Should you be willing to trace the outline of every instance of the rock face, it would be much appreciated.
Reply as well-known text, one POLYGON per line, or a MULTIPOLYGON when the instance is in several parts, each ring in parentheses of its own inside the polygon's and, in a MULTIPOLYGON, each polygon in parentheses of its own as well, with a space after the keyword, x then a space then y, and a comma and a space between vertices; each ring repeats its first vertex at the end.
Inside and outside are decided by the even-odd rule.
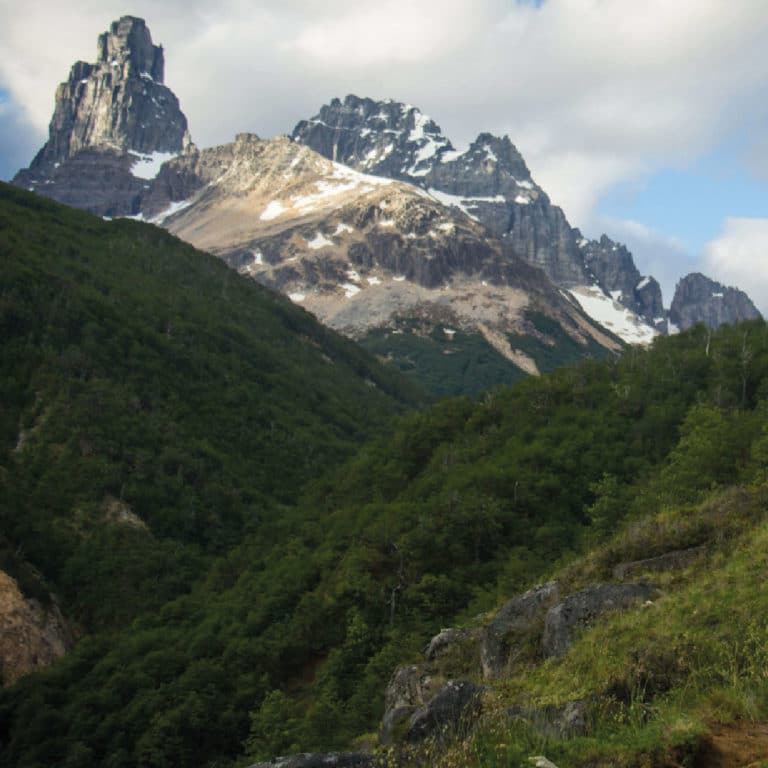
POLYGON ((480 642, 480 658, 483 674, 487 678, 497 677, 502 674, 509 660, 515 635, 519 636, 531 632, 541 632, 541 627, 536 627, 537 623, 542 624, 545 612, 560 597, 557 583, 549 582, 537 586, 505 603, 482 630, 480 642))
POLYGON ((411 742, 418 742, 430 737, 434 738, 439 742, 448 741, 456 737, 460 738, 467 733, 475 721, 481 708, 481 699, 482 689, 471 682, 461 680, 447 682, 437 695, 411 717, 406 738, 411 742))
MULTIPOLYGON (((267 141, 242 133, 233 144, 199 152, 194 150, 166 163, 145 199, 147 215, 178 236, 223 258, 231 267, 285 294, 318 316, 326 324, 356 339, 376 328, 402 332, 396 323, 417 321, 429 333, 471 333, 482 337, 486 343, 518 368, 536 374, 536 361, 511 345, 508 334, 531 335, 537 332, 526 319, 526 311, 536 311, 553 320, 576 345, 599 344, 610 350, 619 348, 554 288, 544 274, 510 252, 503 240, 490 237, 486 228, 460 208, 443 205, 440 198, 410 184, 357 171, 323 157, 306 146, 283 137, 267 141)), ((545 334, 539 333, 539 342, 549 344, 545 334)))
POLYGON ((385 711, 379 734, 379 741, 384 744, 392 744, 399 730, 407 727, 403 724, 408 722, 415 713, 425 707, 441 688, 436 684, 428 668, 419 665, 397 666, 390 680, 385 693, 385 711))
POLYGON ((153 44, 149 30, 142 19, 126 16, 111 25, 110 30, 98 37, 96 63, 77 62, 73 66, 68 79, 57 88, 54 114, 49 127, 49 139, 26 170, 21 171, 14 179, 15 184, 30 188, 64 203, 105 215, 127 215, 139 213, 142 193, 151 186, 146 182, 155 176, 161 160, 181 152, 191 145, 186 121, 177 98, 164 84, 164 57, 162 47, 153 44))
POLYGON ((74 643, 74 635, 55 603, 45 606, 33 599, 26 599, 21 592, 16 581, 4 572, 0 571, 0 680, 4 686, 10 685, 26 674, 49 665, 66 653, 74 643))
POLYGON ((733 323, 744 320, 761 318, 761 314, 746 294, 742 291, 732 287, 726 287, 700 273, 691 273, 679 281, 676 288, 669 315, 670 321, 682 331, 702 322, 710 328, 715 329, 725 323, 733 323))
POLYGON ((655 278, 642 276, 636 267, 632 255, 625 246, 604 235, 597 241, 580 240, 580 246, 586 266, 602 289, 623 305, 641 317, 652 327, 663 334, 667 332, 666 311, 663 306, 661 288, 655 278))
POLYGON ((497 237, 504 238, 516 255, 541 268, 558 285, 583 284, 587 279, 574 232, 568 224, 562 210, 552 205, 543 190, 534 183, 523 159, 508 137, 499 138, 482 132, 465 152, 456 151, 435 122, 412 106, 392 101, 378 102, 349 95, 342 101, 336 99, 322 107, 318 115, 297 125, 292 134, 293 140, 303 143, 329 158, 366 172, 408 181, 430 190, 444 203, 464 210, 497 237))
POLYGON ((578 629, 587 625, 597 617, 609 611, 627 608, 640 601, 649 599, 654 593, 654 588, 646 583, 616 585, 608 584, 598 585, 569 596, 562 602, 549 609, 546 616, 542 641, 543 652, 546 657, 561 656, 565 654, 572 644, 575 634, 578 629))

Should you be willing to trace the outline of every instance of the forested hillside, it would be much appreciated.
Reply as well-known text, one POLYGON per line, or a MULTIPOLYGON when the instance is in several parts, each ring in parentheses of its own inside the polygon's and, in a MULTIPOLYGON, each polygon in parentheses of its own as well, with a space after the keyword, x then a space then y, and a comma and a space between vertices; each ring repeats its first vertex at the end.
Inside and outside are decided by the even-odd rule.
POLYGON ((89 628, 114 626, 188 588, 209 557, 226 551, 249 530, 263 530, 280 517, 306 481, 350 454, 354 444, 383 430, 396 413, 416 403, 419 396, 349 342, 319 325, 311 316, 158 229, 131 221, 105 222, 3 185, 0 189, 0 399, 3 404, 0 425, 0 549, 3 567, 34 591, 50 586, 63 598, 67 612, 89 628))
MULTIPOLYGON (((587 362, 472 399, 449 400, 400 418, 387 435, 381 432, 395 412, 418 399, 405 393, 399 380, 298 310, 159 231, 131 222, 105 222, 2 188, 2 284, 3 460, 0 510, 6 565, 30 589, 56 591, 85 630, 75 650, 47 671, 30 676, 0 693, 0 762, 16 766, 226 766, 308 749, 344 748, 376 728, 384 710, 384 689, 397 663, 418 660, 425 644, 442 626, 474 626, 510 596, 554 575, 572 591, 605 577, 616 558, 650 556, 673 548, 715 542, 722 572, 716 607, 698 619, 696 641, 724 626, 749 563, 765 558, 763 529, 768 375, 768 330, 761 320, 712 332, 700 327, 613 360, 587 362), (754 531, 749 558, 727 559, 741 530, 754 531), (142 523, 130 526, 109 519, 116 500, 142 523), (378 432, 383 435, 353 453, 353 442, 378 432)), ((614 634, 616 651, 603 669, 587 643, 561 661, 545 663, 533 644, 499 685, 500 705, 603 695, 655 628, 633 614, 614 634)), ((597 720, 613 753, 589 745, 551 747, 561 767, 581 765, 590 748, 594 765, 668 765, 652 755, 666 732, 655 699, 629 695, 597 720)), ((447 765, 520 765, 543 744, 519 735, 502 717, 442 753, 447 765)), ((673 603, 678 628, 704 586, 662 580, 661 587, 693 590, 673 603)), ((669 691, 686 684, 689 665, 671 668, 669 691)), ((766 696, 753 704, 754 717, 767 716, 766 696)), ((704 732, 697 719, 683 741, 704 732)), ((659 652, 675 638, 658 632, 659 652)))

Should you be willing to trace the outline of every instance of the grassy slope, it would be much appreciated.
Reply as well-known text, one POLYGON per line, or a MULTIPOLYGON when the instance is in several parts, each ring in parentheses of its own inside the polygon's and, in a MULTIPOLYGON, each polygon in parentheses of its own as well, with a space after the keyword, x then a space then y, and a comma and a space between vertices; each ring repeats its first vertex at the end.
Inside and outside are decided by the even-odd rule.
POLYGON ((661 591, 652 604, 606 616, 582 632, 566 656, 543 663, 534 655, 518 662, 486 697, 487 719, 468 741, 455 744, 436 764, 444 766, 527 766, 531 755, 544 754, 561 768, 613 766, 642 767, 762 765, 767 745, 764 725, 768 720, 768 684, 765 673, 768 662, 768 599, 764 585, 768 546, 768 484, 761 482, 711 492, 701 504, 664 510, 626 525, 616 536, 555 576, 570 589, 611 580, 611 566, 648 552, 705 544, 707 553, 681 572, 645 574, 661 591), (522 721, 512 722, 503 713, 510 704, 543 707, 571 701, 587 702, 587 736, 560 738, 535 732, 522 721))

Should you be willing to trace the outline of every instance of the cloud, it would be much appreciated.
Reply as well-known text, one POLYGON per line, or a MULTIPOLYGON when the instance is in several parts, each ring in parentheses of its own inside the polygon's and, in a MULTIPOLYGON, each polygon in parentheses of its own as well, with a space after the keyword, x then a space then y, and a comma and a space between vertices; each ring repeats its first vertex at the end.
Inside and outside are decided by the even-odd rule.
MULTIPOLYGON (((265 136, 289 132, 297 120, 315 114, 321 104, 350 93, 400 99, 417 105, 439 122, 455 144, 466 144, 482 130, 508 134, 524 155, 536 179, 576 225, 583 225, 599 198, 619 182, 640 178, 667 164, 683 165, 756 117, 768 99, 768 58, 764 54, 768 7, 764 0, 644 0, 548 0, 541 2, 425 0, 419 4, 398 0, 383 5, 377 0, 283 0, 279 3, 221 0, 213 6, 202 0, 133 1, 131 12, 147 19, 155 41, 166 46, 166 82, 179 96, 195 141, 202 146, 231 140, 237 131, 250 130, 265 136)), ((39 133, 44 131, 51 113, 55 88, 75 60, 94 58, 96 36, 125 11, 123 0, 24 0, 0 0, 0 83, 26 111, 39 133)))
POLYGON ((768 263, 768 218, 728 218, 720 235, 706 246, 702 262, 706 273, 726 285, 736 285, 745 290, 764 315, 768 316, 768 271, 765 267, 768 263))

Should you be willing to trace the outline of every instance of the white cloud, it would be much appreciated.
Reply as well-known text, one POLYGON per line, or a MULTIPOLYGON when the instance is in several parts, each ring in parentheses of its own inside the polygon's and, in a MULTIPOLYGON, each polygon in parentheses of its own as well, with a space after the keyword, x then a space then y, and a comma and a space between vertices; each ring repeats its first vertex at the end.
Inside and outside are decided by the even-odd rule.
MULTIPOLYGON (((221 0, 213 7, 202 0, 134 0, 130 12, 146 18, 155 40, 166 47, 166 82, 179 96, 195 141, 203 146, 230 140, 237 131, 250 130, 265 136, 289 132, 297 120, 314 114, 322 103, 351 92, 376 98, 391 97, 418 105, 438 121, 455 144, 465 144, 481 131, 507 132, 526 157, 536 179, 577 226, 587 220, 596 200, 615 184, 643 176, 664 165, 685 163, 754 118, 768 100, 768 60, 763 51, 768 25, 768 4, 763 0, 546 0, 541 6, 504 0, 425 0, 419 4, 400 0, 284 0, 280 2, 221 0)), ((0 0, 0 83, 31 118, 42 139, 51 113, 55 88, 76 59, 94 60, 96 36, 125 11, 123 0, 24 0, 0 0)))
POLYGON ((768 316, 768 246, 768 218, 727 218, 720 236, 706 245, 703 259, 704 271, 710 276, 727 285, 736 285, 745 290, 764 315, 768 316))

